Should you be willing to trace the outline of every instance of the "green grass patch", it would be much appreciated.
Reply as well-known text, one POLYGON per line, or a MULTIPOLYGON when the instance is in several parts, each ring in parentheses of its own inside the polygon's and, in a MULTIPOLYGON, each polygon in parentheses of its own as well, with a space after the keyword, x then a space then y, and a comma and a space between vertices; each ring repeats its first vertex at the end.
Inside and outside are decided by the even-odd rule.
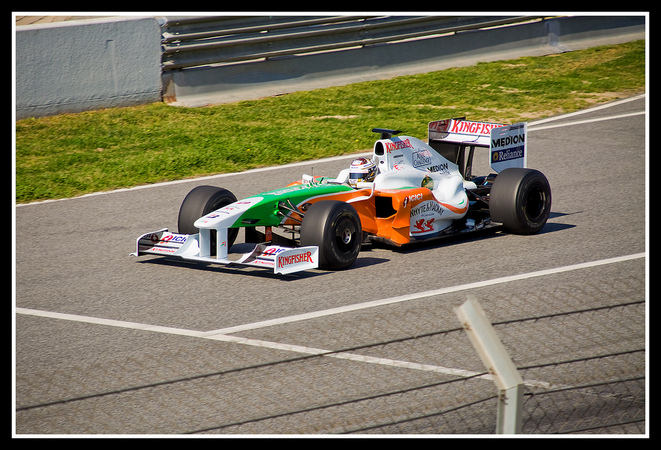
POLYGON ((373 127, 397 128, 410 135, 426 139, 428 121, 467 115, 468 119, 508 123, 531 120, 581 109, 595 104, 644 92, 645 82, 645 40, 614 46, 607 46, 541 57, 526 57, 385 80, 367 82, 202 108, 173 107, 162 103, 21 120, 16 122, 16 199, 18 203, 75 196, 87 193, 218 173, 235 172, 253 168, 352 153, 371 148, 376 135, 370 132, 373 127))

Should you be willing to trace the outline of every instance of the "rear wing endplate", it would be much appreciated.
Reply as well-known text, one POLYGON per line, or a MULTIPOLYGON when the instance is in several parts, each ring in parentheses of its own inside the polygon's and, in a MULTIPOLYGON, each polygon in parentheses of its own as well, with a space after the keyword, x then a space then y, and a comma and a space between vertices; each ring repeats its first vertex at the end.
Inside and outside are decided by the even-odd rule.
POLYGON ((507 168, 523 168, 527 167, 527 123, 523 122, 492 129, 490 139, 490 167, 498 173, 507 168))

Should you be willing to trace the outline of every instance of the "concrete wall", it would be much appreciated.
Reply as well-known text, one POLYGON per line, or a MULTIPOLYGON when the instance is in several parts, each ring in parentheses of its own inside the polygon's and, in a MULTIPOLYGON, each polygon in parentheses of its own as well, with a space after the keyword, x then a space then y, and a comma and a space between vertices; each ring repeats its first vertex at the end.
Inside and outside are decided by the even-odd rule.
POLYGON ((16 118, 35 117, 107 107, 126 106, 161 101, 161 33, 159 24, 154 17, 108 17, 57 23, 30 25, 16 27, 15 40, 16 51, 15 72, 15 86, 16 118))

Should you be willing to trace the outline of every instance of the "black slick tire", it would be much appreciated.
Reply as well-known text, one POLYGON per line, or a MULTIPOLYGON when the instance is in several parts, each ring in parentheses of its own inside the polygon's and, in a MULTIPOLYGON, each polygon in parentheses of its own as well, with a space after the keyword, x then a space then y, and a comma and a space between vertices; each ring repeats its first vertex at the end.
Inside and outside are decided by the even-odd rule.
MULTIPOLYGON (((179 212, 178 219, 178 229, 180 234, 194 234, 199 232, 199 229, 194 226, 194 222, 201 217, 217 209, 221 208, 237 201, 236 197, 230 191, 223 188, 213 186, 203 185, 195 188, 190 191, 182 202, 179 212)), ((228 232, 229 247, 234 243, 238 233, 238 228, 230 228, 228 232)))
POLYGON ((344 202, 331 200, 314 203, 306 212, 300 229, 300 246, 319 246, 319 268, 327 270, 342 270, 351 266, 356 259, 360 251, 362 238, 362 229, 359 215, 353 206, 344 202))
POLYGON ((520 168, 510 168, 504 170, 496 176, 489 197, 489 206, 491 218, 494 222, 502 223, 507 231, 517 234, 533 234, 539 232, 545 225, 551 209, 551 189, 547 179, 539 170, 520 168))

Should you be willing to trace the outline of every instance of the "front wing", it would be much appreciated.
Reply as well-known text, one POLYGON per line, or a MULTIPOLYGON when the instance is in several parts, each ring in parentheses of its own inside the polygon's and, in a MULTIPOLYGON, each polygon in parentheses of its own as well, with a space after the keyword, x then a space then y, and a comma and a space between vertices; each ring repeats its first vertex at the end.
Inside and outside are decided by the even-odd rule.
POLYGON ((313 246, 290 248, 273 245, 257 244, 251 252, 240 255, 238 259, 230 259, 226 248, 222 248, 223 243, 219 243, 217 255, 210 255, 210 251, 204 251, 206 239, 197 234, 192 235, 171 233, 167 229, 163 229, 141 235, 136 242, 136 252, 131 254, 132 256, 157 255, 215 264, 232 265, 245 265, 270 269, 277 274, 287 274, 309 269, 317 268, 319 262, 318 247, 313 246))

